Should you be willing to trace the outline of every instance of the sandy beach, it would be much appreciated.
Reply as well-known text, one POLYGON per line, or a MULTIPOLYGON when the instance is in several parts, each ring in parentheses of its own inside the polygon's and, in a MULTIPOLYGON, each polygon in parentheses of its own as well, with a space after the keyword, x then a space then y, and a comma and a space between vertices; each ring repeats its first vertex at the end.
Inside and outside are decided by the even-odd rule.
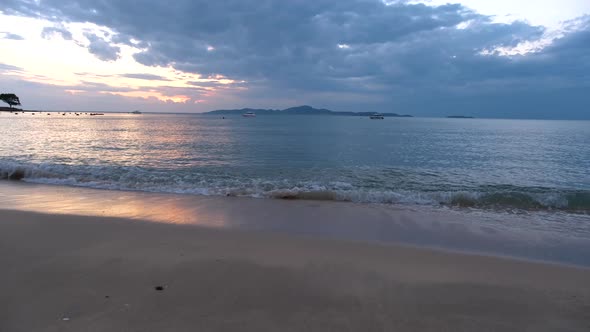
POLYGON ((422 249, 393 245, 380 245, 268 233, 219 230, 193 226, 164 224, 117 218, 48 214, 3 210, 0 214, 0 282, 3 286, 0 308, 0 331, 338 331, 588 331, 590 327, 590 269, 422 249))
POLYGON ((0 22, 0 332, 495 332, 590 332, 590 0, 553 1, 329 0, 314 1, 100 0, 1 0, 0 22))

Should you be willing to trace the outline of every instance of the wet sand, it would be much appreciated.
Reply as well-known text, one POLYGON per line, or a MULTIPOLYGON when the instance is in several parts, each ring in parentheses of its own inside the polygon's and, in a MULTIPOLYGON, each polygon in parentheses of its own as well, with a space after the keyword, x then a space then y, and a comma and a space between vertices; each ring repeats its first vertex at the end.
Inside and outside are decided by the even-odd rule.
POLYGON ((456 210, 423 206, 380 205, 327 201, 262 199, 239 197, 202 196, 109 190, 27 183, 20 181, 0 181, 0 208, 54 214, 68 214, 145 220, 160 223, 192 225, 231 230, 267 232, 376 243, 400 244, 498 256, 503 256, 579 265, 590 267, 590 216, 555 214, 556 220, 548 222, 545 215, 538 219, 535 213, 521 214, 471 210, 456 210))
POLYGON ((0 331, 373 331, 590 331, 590 269, 414 248, 396 245, 382 245, 279 234, 212 229, 188 225, 174 225, 104 217, 48 214, 0 209, 0 283, 3 287, 0 299, 0 331))

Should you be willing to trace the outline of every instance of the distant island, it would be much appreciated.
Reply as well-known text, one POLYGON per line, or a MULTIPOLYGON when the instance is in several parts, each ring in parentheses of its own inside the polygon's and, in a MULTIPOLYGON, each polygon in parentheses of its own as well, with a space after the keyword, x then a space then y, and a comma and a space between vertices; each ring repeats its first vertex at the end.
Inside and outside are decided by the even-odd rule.
POLYGON ((20 109, 11 107, 4 107, 0 106, 0 112, 21 112, 24 110, 20 109))
MULTIPOLYGON (((204 114, 227 115, 240 115, 249 112, 253 112, 257 115, 328 115, 351 116, 369 116, 375 114, 375 112, 342 112, 325 109, 318 109, 305 105, 303 106, 293 107, 281 110, 267 109, 255 109, 249 108, 226 110, 217 110, 206 112, 204 114)), ((395 113, 379 113, 386 117, 413 117, 410 115, 402 115, 395 113)))
POLYGON ((450 116, 447 116, 447 118, 466 119, 472 119, 475 117, 470 116, 454 115, 450 116))

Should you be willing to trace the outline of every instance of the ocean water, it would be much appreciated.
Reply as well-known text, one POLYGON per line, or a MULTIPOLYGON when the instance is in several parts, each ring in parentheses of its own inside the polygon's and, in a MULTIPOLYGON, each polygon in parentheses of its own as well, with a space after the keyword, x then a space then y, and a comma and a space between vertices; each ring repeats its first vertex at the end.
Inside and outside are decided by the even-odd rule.
POLYGON ((340 200, 353 202, 436 206, 498 211, 558 213, 583 216, 590 214, 590 122, 582 121, 404 118, 373 120, 362 117, 327 116, 259 116, 253 119, 234 116, 150 114, 109 114, 102 116, 45 114, 0 114, 0 179, 118 190, 130 190, 203 195, 242 196, 272 199, 340 200))

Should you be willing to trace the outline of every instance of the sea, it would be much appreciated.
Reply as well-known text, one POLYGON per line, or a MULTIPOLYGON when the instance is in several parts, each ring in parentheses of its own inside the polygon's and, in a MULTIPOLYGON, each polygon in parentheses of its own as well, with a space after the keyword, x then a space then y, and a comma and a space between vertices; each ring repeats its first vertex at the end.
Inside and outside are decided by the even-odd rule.
MULTIPOLYGON (((431 219, 438 224, 440 220, 463 220, 463 224, 479 223, 521 234, 508 252, 522 251, 522 256, 537 258, 557 256, 556 246, 572 243, 557 260, 590 266, 590 254, 580 254, 580 248, 590 248, 590 121, 422 118, 404 118, 388 117, 382 120, 353 116, 297 115, 272 115, 251 117, 198 114, 125 114, 107 113, 95 116, 83 113, 0 113, 0 181, 8 185, 0 196, 9 202, 15 183, 28 183, 66 187, 105 189, 114 192, 150 192, 190 196, 249 197, 263 200, 332 201, 350 202, 367 207, 394 207, 418 212, 419 219, 431 219), (527 234, 534 244, 524 248, 522 234, 527 234), (443 218, 427 216, 442 216, 431 211, 451 211, 443 218)), ((382 238, 383 223, 373 223, 374 234, 365 237, 382 238)), ((278 226, 279 221, 264 228, 293 230, 293 225, 278 226)), ((322 228, 338 232, 338 222, 322 228)), ((353 235, 365 231, 356 226, 349 233, 353 235)), ((401 227, 390 236, 400 240, 401 227)), ((449 240, 445 246, 464 248, 449 240)), ((494 252, 505 245, 506 241, 494 247, 494 252)), ((404 235, 401 241, 414 237, 404 235)), ((80 194, 91 198, 93 193, 80 194)), ((9 209, 11 202, 2 205, 9 209)))
POLYGON ((96 116, 54 113, 20 114, 0 113, 0 178, 31 182, 119 190, 132 190, 200 195, 241 196, 271 199, 335 200, 368 203, 428 205, 485 209, 562 211, 579 214, 590 214, 590 121, 576 121, 418 118, 388 118, 381 120, 348 116, 308 116, 288 115, 255 117, 173 114, 110 114, 96 116))

